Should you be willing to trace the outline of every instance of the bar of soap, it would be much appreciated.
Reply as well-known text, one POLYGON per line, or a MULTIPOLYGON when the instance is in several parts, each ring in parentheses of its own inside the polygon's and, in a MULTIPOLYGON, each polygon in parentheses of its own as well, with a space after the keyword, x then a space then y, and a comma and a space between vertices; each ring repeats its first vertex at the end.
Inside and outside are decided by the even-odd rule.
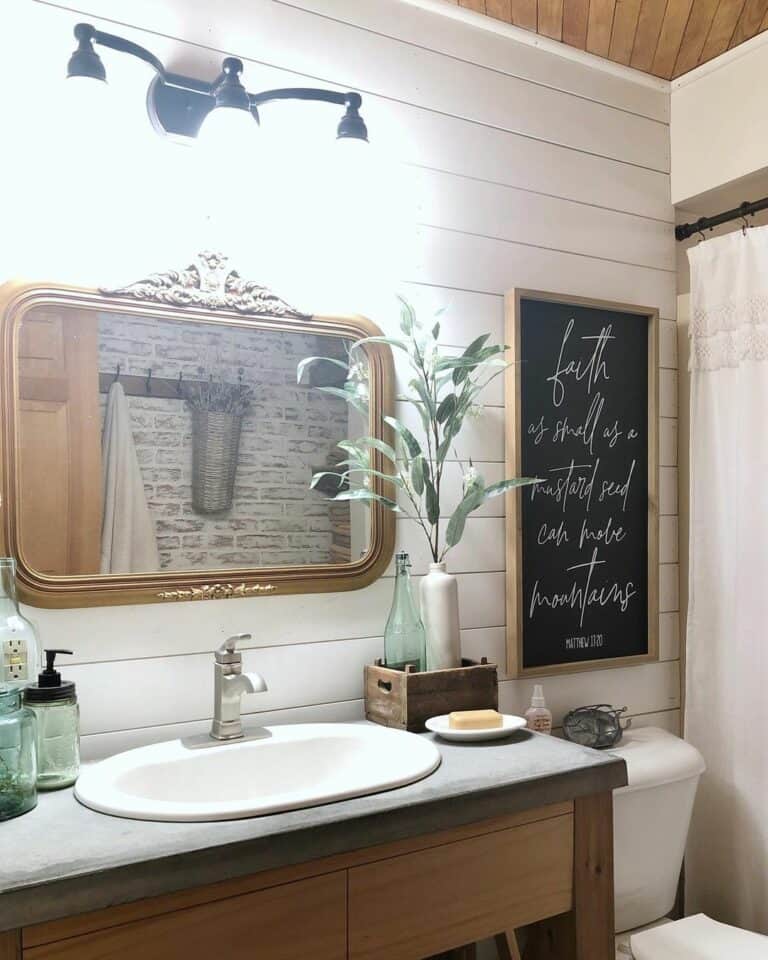
POLYGON ((503 724, 503 719, 500 713, 492 709, 485 709, 481 710, 459 711, 449 713, 449 728, 459 730, 471 730, 489 728, 500 728, 503 724))

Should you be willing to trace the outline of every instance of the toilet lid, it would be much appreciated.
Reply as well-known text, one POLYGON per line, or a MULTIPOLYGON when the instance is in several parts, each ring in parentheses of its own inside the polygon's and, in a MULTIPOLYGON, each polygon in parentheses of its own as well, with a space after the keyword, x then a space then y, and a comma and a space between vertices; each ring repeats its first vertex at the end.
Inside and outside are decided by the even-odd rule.
POLYGON ((723 960, 733 958, 740 960, 765 960, 768 955, 768 937, 717 922, 702 913, 685 919, 647 930, 631 936, 631 947, 634 960, 723 960))
POLYGON ((663 729, 654 727, 643 727, 627 730, 618 746, 609 751, 625 760, 628 774, 628 785, 619 789, 617 793, 625 793, 700 776, 704 772, 705 766, 702 756, 693 746, 663 729))

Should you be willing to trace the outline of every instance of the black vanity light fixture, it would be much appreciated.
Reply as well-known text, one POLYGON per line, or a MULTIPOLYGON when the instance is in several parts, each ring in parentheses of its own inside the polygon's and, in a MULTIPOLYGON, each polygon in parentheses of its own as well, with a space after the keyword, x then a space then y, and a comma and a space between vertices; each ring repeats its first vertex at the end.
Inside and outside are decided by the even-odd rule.
POLYGON ((335 132, 338 140, 368 141, 367 129, 359 111, 363 98, 356 92, 340 92, 317 88, 286 88, 269 90, 254 94, 247 91, 241 81, 243 62, 237 58, 228 57, 223 60, 221 74, 211 83, 168 71, 159 59, 146 49, 124 38, 97 30, 90 24, 78 23, 73 31, 79 45, 69 60, 67 78, 83 78, 100 83, 106 83, 106 70, 93 45, 99 45, 138 58, 152 67, 156 75, 147 92, 147 110, 157 132, 190 138, 196 137, 206 119, 210 116, 207 127, 215 120, 242 123, 242 118, 259 126, 259 107, 270 102, 284 100, 314 101, 344 107, 344 112, 335 132))

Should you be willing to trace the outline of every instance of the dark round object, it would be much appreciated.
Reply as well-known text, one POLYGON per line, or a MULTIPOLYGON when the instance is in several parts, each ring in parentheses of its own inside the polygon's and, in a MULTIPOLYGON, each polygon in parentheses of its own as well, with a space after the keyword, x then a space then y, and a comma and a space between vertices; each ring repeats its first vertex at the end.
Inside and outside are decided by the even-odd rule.
POLYGON ((618 709, 606 704, 600 704, 576 708, 568 713, 563 720, 564 738, 581 745, 603 750, 617 745, 622 737, 621 715, 627 710, 626 706, 618 709))

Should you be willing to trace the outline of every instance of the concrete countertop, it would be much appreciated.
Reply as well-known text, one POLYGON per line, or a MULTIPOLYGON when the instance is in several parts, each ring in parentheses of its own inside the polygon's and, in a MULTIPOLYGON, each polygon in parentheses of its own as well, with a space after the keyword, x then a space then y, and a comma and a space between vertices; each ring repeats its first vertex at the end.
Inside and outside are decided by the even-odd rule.
POLYGON ((280 814, 226 822, 180 823, 135 821, 98 814, 78 804, 70 789, 41 795, 36 810, 0 825, 0 931, 315 859, 414 836, 620 787, 628 782, 624 760, 554 738, 522 731, 503 741, 459 744, 436 740, 443 759, 439 769, 417 783, 378 794, 280 814))

